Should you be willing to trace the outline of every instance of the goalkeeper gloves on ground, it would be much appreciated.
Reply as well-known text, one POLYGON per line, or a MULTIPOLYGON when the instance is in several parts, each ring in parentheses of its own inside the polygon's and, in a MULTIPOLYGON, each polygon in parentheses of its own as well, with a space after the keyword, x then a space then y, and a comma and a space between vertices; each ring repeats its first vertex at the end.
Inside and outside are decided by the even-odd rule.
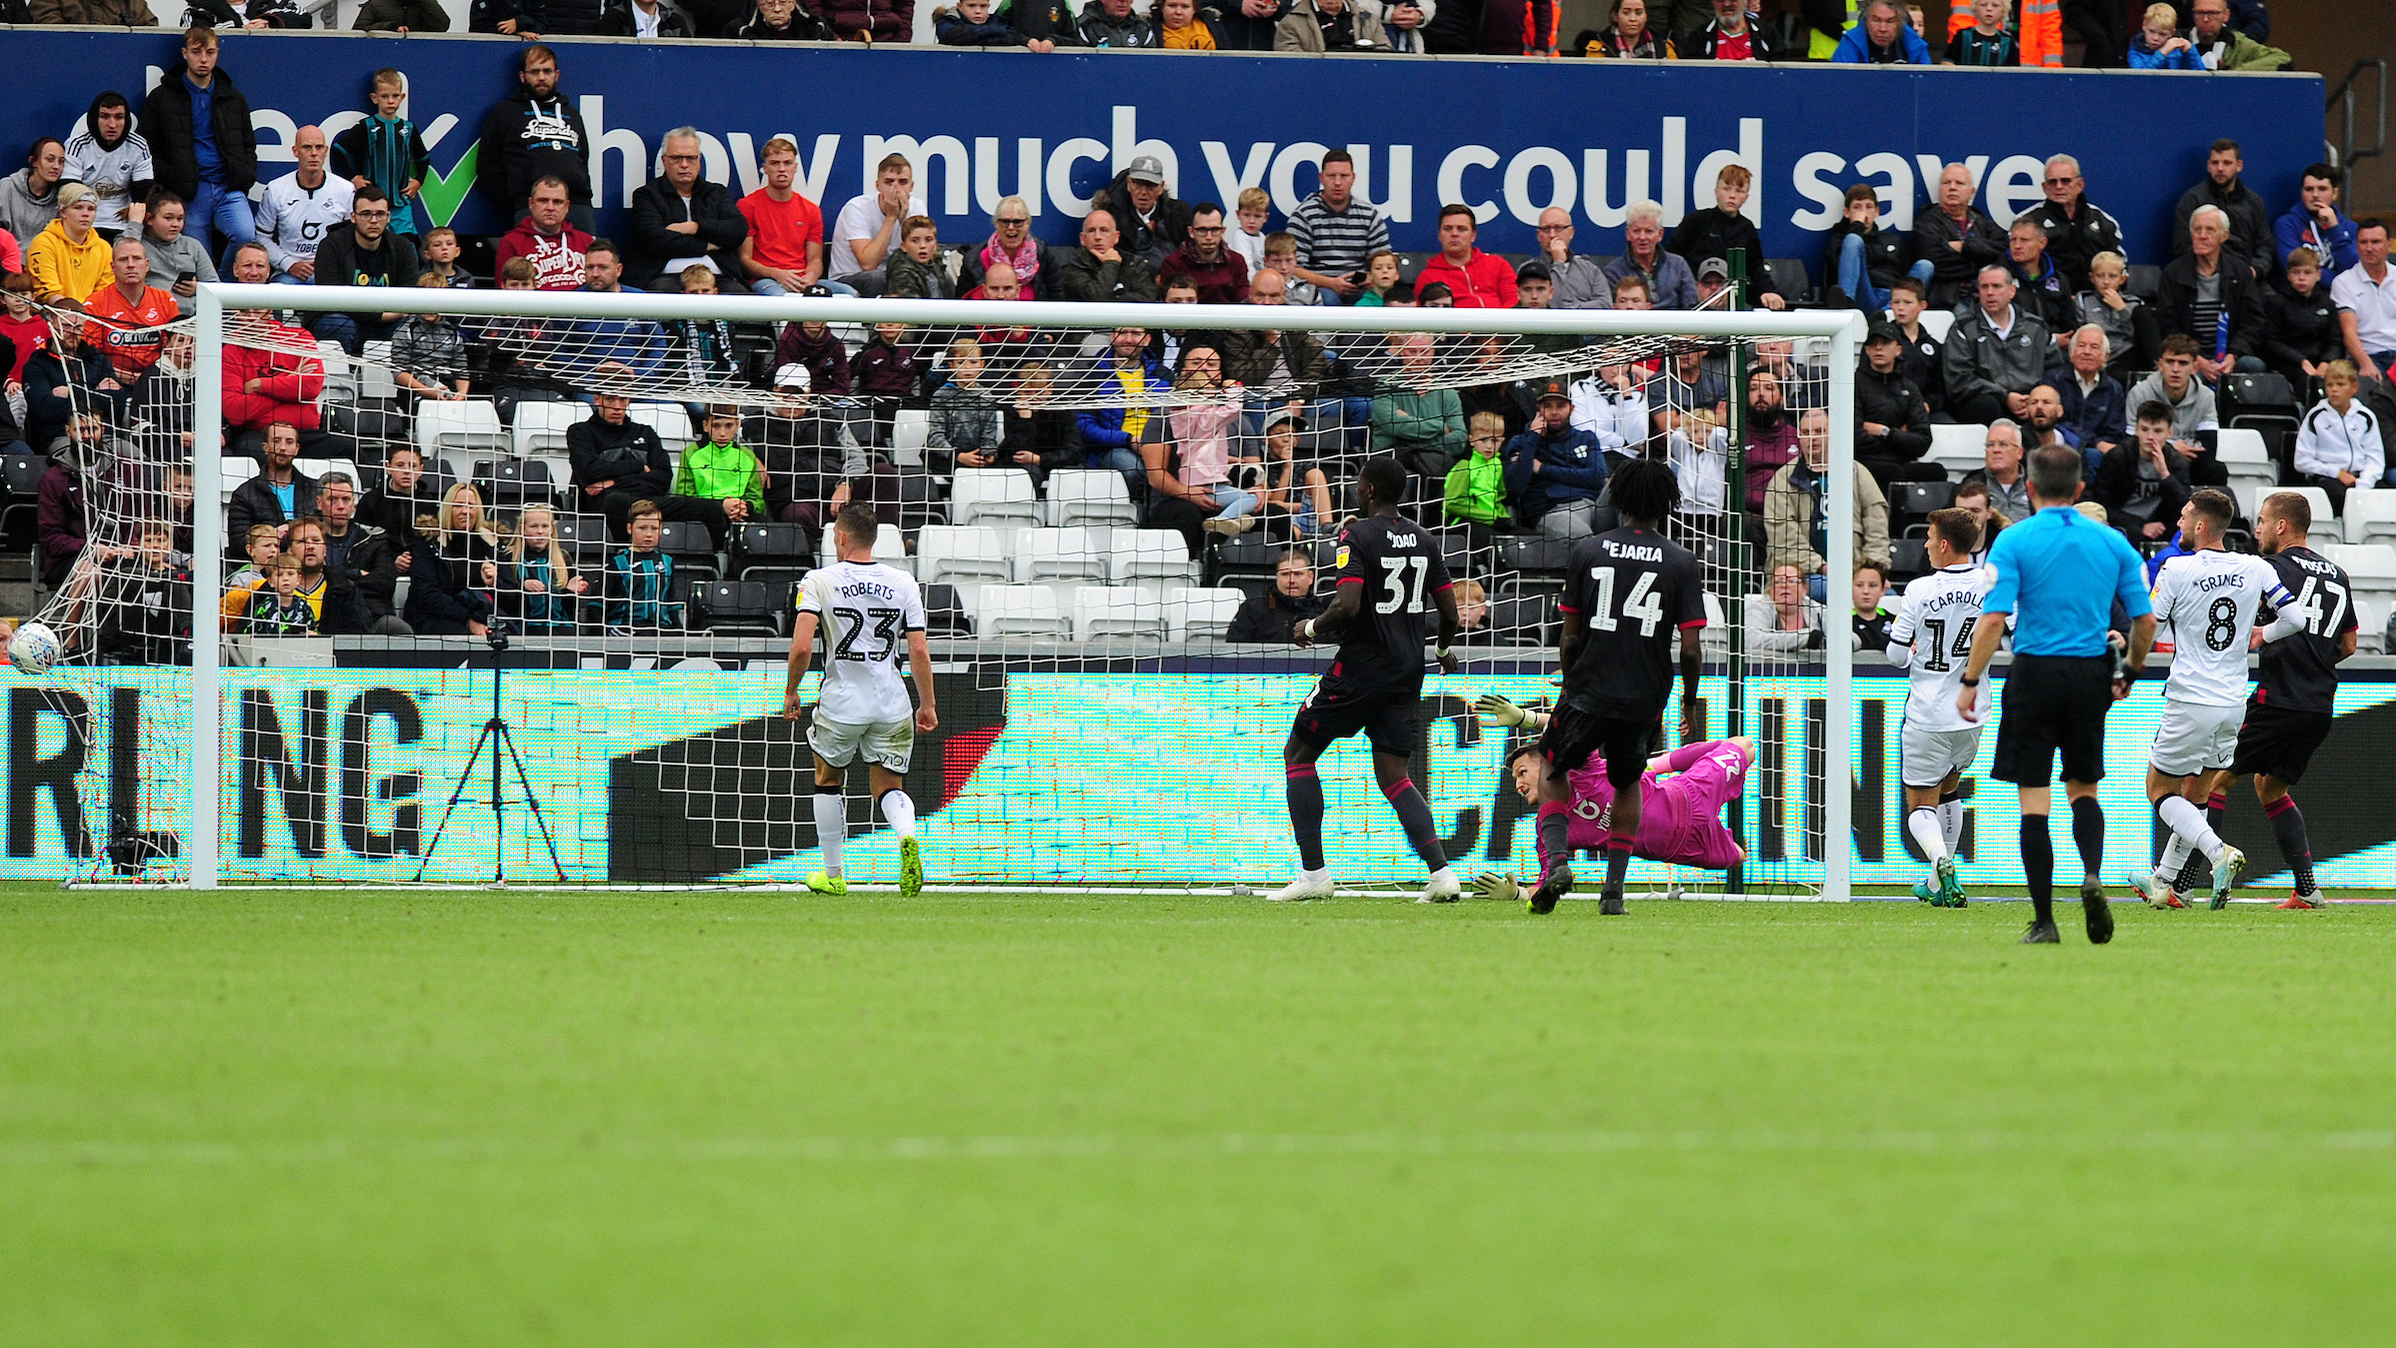
POLYGON ((1519 900, 1522 895, 1521 886, 1516 877, 1509 873, 1485 872, 1475 879, 1473 886, 1475 894, 1480 898, 1497 900, 1510 903, 1519 900))

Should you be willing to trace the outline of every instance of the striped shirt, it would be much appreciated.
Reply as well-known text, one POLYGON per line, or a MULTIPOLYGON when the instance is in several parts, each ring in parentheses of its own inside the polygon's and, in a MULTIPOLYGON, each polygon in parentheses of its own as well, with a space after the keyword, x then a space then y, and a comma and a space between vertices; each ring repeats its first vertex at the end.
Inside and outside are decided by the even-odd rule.
POLYGON ((1324 275, 1340 275, 1362 270, 1366 259, 1373 253, 1390 248, 1386 221, 1379 212, 1351 194, 1346 210, 1334 212, 1325 204, 1319 191, 1309 196, 1287 220, 1287 229, 1298 245, 1298 266, 1324 275))
POLYGON ((1955 65, 1991 68, 2000 67, 2009 68, 2021 66, 2019 45, 2011 33, 2003 30, 1994 36, 1981 33, 1976 27, 1967 27, 1952 35, 1946 49, 1946 59, 1955 65))

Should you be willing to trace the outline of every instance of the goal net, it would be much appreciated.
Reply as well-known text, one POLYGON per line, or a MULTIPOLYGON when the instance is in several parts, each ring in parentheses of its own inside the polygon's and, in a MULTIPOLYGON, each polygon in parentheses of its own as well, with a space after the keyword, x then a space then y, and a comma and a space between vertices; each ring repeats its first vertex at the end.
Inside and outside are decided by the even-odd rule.
MULTIPOLYGON (((1639 862, 1635 888, 1844 896, 1848 802, 1828 766, 1848 761, 1849 490, 1852 314, 1122 306, 620 294, 206 287, 193 320, 140 331, 57 313, 83 364, 52 458, 79 490, 85 544, 72 557, 37 557, 58 664, 15 694, 55 798, 35 824, 82 878, 162 882, 792 884, 819 866, 806 719, 782 714, 796 583, 833 556, 832 517, 852 503, 877 516, 875 556, 913 574, 923 594, 940 727, 916 738, 907 775, 934 886, 1217 888, 1279 884, 1294 864, 1278 759, 1292 717, 1333 655, 1293 645, 1288 626, 1326 602, 1360 463, 1386 453, 1408 470, 1407 515, 1436 534, 1466 622, 1458 673, 1427 672, 1414 771, 1461 871, 1531 870, 1533 819, 1504 762, 1520 736, 1474 717, 1483 693, 1541 706, 1554 698, 1558 599, 1572 538, 1609 520, 1601 470, 1643 456, 1669 461, 1683 487, 1670 530, 1706 567, 1706 734, 1756 742, 1745 791, 1725 815, 1747 858, 1731 873, 1639 862), (1766 484, 1810 440, 1828 466, 1817 508, 1767 518, 1766 484), (1536 474, 1508 442, 1540 430, 1551 385, 1571 406, 1536 474)), ((1361 736, 1324 757, 1331 863, 1346 888, 1398 887, 1420 870, 1373 785, 1361 736)), ((895 874, 895 842, 858 771, 848 783, 848 874, 868 886, 895 874)), ((906 658, 897 629, 847 653, 816 648, 801 694, 810 710, 826 659, 906 658)))

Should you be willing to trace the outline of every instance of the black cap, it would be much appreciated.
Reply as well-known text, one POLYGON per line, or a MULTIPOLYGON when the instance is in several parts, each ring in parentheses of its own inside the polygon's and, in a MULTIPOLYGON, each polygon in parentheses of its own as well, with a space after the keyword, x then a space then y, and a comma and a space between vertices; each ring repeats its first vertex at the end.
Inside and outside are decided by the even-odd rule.
POLYGON ((1866 339, 1866 345, 1878 342, 1902 344, 1904 340, 1902 333, 1893 323, 1884 320, 1871 322, 1866 339))
POLYGON ((1518 283, 1536 279, 1552 283, 1553 277, 1551 268, 1542 260, 1535 259, 1525 262, 1516 274, 1518 283))
POLYGON ((1542 401, 1552 398, 1570 401, 1571 397, 1567 383, 1561 380, 1552 379, 1540 384, 1536 399, 1542 401))

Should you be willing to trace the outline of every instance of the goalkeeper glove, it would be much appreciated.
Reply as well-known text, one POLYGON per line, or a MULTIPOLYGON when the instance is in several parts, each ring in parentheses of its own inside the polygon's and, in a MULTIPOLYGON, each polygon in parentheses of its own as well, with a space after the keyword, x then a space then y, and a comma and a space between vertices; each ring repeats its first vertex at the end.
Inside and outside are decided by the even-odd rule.
POLYGON ((1475 704, 1476 712, 1492 724, 1512 728, 1523 726, 1529 718, 1524 710, 1497 694, 1483 694, 1475 704))
POLYGON ((1521 897, 1520 884, 1516 877, 1509 873, 1485 872, 1474 880, 1474 891, 1478 897, 1512 903, 1521 897))

